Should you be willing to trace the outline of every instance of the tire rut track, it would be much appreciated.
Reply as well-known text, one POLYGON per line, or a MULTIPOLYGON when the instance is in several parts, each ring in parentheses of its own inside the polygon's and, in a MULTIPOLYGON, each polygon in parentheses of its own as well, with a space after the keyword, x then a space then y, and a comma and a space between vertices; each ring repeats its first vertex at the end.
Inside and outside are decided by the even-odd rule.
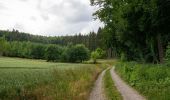
POLYGON ((100 75, 99 75, 97 80, 96 81, 93 89, 90 95, 89 100, 106 100, 105 94, 104 93, 103 84, 102 80, 103 82, 103 78, 105 74, 105 72, 109 69, 104 70, 100 75))
POLYGON ((147 100, 142 96, 135 90, 124 82, 116 73, 114 69, 116 68, 114 66, 110 71, 111 75, 116 87, 117 87, 118 90, 121 94, 123 98, 123 100, 147 100))

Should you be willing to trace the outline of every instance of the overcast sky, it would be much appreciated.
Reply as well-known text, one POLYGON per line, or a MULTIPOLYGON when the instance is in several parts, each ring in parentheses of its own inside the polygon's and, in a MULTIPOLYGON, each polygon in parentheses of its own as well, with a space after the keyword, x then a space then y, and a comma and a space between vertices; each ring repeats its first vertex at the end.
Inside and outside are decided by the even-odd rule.
POLYGON ((95 10, 96 8, 90 6, 90 4, 89 0, 0 0, 0 29, 3 30, 8 30, 6 29, 12 30, 13 28, 23 32, 27 32, 33 34, 52 36, 63 35, 71 35, 77 33, 87 33, 91 31, 97 31, 98 27, 103 25, 98 21, 94 21, 93 18, 92 14, 95 10))

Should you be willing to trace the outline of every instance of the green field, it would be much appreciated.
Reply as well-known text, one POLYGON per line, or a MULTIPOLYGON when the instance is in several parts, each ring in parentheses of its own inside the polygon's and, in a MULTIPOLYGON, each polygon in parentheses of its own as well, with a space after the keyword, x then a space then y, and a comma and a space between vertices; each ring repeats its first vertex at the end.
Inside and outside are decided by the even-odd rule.
POLYGON ((99 73, 101 72, 102 68, 96 65, 88 64, 81 64, 59 63, 55 63, 47 62, 43 60, 33 60, 27 59, 13 58, 1 57, 0 60, 0 99, 10 100, 13 99, 20 99, 25 100, 29 99, 36 100, 53 100, 51 99, 60 100, 72 100, 86 100, 88 96, 94 81, 99 73))

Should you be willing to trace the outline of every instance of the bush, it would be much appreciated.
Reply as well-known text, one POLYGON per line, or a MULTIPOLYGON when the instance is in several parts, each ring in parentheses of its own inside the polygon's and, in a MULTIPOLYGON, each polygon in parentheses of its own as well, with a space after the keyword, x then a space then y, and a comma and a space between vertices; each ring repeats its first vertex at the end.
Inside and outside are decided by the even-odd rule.
POLYGON ((120 76, 132 86, 136 88, 139 92, 146 96, 148 100, 169 100, 170 98, 170 76, 169 71, 170 73, 170 67, 165 67, 167 66, 161 67, 164 65, 146 64, 139 64, 135 62, 119 62, 118 64, 117 62, 116 70, 120 76))

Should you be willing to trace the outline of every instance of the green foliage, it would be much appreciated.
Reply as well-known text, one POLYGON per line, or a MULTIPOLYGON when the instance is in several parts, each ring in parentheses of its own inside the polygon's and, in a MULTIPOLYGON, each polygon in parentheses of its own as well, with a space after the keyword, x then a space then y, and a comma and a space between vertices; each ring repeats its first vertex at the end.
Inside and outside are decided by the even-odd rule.
MULTIPOLYGON (((32 50, 31 50, 31 54, 33 59, 34 58, 34 59, 44 59, 45 57, 44 57, 45 55, 44 55, 47 52, 45 51, 46 50, 46 46, 44 46, 43 44, 36 44, 36 45, 32 45, 32 50)), ((48 49, 48 48, 47 49, 48 49)), ((48 52, 48 51, 47 51, 48 52)))
POLYGON ((73 63, 77 62, 81 62, 89 59, 89 51, 84 45, 80 44, 77 45, 73 46, 72 46, 66 49, 64 53, 63 52, 63 57, 66 58, 67 61, 69 62, 73 62, 73 63))
POLYGON ((11 41, 25 42, 29 42, 29 41, 34 43, 49 44, 55 44, 65 46, 69 45, 71 43, 74 45, 79 44, 83 44, 91 51, 96 49, 97 47, 104 48, 101 32, 100 29, 101 31, 100 27, 98 32, 99 33, 91 32, 90 33, 86 35, 82 35, 81 33, 73 35, 74 36, 58 36, 52 37, 37 35, 33 35, 26 33, 19 32, 18 30, 8 31, 4 31, 0 30, 0 37, 4 36, 4 38, 8 41, 13 42, 11 41))
POLYGON ((100 59, 104 58, 106 54, 106 53, 103 49, 99 48, 98 49, 97 47, 96 52, 98 52, 99 56, 100 59))
POLYGON ((5 54, 5 50, 7 49, 7 43, 4 37, 1 38, 0 36, 0 57, 4 52, 5 54))
POLYGON ((91 59, 92 59, 94 64, 97 63, 97 59, 104 58, 105 54, 106 54, 105 51, 100 48, 97 48, 95 51, 91 52, 91 59))
POLYGON ((107 49, 115 49, 117 55, 120 56, 122 51, 124 52, 127 60, 133 60, 145 62, 150 62, 157 63, 158 61, 162 62, 163 54, 165 54, 164 50, 167 45, 167 44, 170 40, 169 41, 170 34, 169 36, 170 26, 169 24, 170 20, 170 14, 167 12, 170 11, 169 0, 120 0, 90 0, 92 6, 98 6, 99 8, 94 14, 94 16, 105 24, 105 26, 102 30, 104 41, 103 41, 107 49))
POLYGON ((107 98, 107 100, 123 100, 122 96, 121 95, 117 89, 112 79, 110 72, 110 70, 107 70, 104 77, 104 88, 107 98))
POLYGON ((69 62, 69 57, 68 53, 69 55, 69 50, 70 46, 66 46, 68 47, 64 47, 63 50, 62 54, 61 55, 61 60, 60 58, 61 62, 69 62))
POLYGON ((0 49, 0 53, 4 55, 2 56, 17 57, 23 58, 38 59, 46 59, 48 61, 55 61, 72 62, 82 62, 89 59, 89 50, 84 45, 80 44, 73 46, 73 45, 65 47, 64 46, 62 47, 57 45, 51 44, 32 43, 30 42, 17 42, 19 41, 9 42, 5 41, 5 39, 0 39, 0 44, 1 42, 0 49))
POLYGON ((170 76, 169 71, 170 73, 170 68, 162 65, 146 64, 139 64, 135 62, 121 62, 117 63, 116 70, 120 76, 132 86, 136 88, 139 92, 146 96, 149 100, 169 100, 170 98, 170 76))
POLYGON ((92 58, 94 64, 97 63, 97 59, 99 58, 99 53, 95 51, 94 50, 91 54, 91 58, 92 58))
POLYGON ((59 61, 61 56, 62 51, 61 47, 60 47, 56 45, 49 45, 46 50, 46 57, 47 61, 59 61))
POLYGON ((121 55, 121 60, 122 62, 127 61, 125 54, 125 53, 122 52, 121 55))
POLYGON ((21 42, 15 41, 13 42, 7 42, 6 45, 6 49, 4 53, 3 54, 4 56, 15 57, 28 58, 41 59, 45 59, 44 53, 45 54, 46 45, 44 44, 45 45, 37 43, 25 42, 21 42))

